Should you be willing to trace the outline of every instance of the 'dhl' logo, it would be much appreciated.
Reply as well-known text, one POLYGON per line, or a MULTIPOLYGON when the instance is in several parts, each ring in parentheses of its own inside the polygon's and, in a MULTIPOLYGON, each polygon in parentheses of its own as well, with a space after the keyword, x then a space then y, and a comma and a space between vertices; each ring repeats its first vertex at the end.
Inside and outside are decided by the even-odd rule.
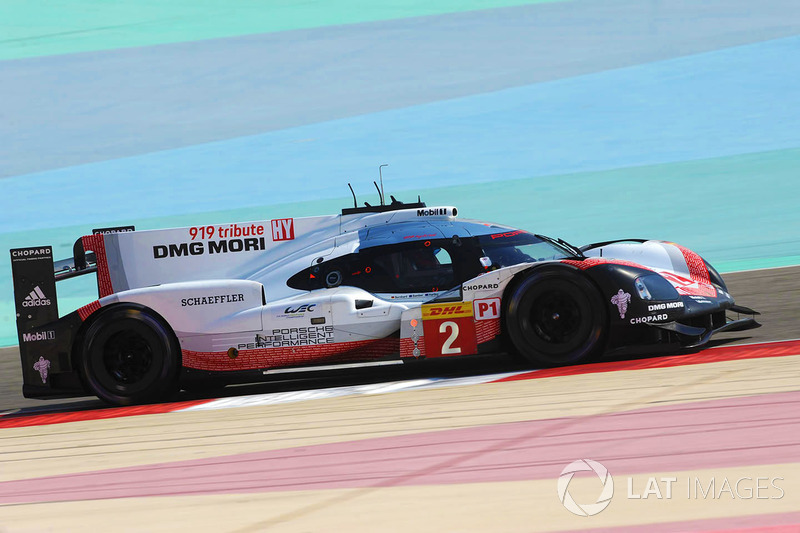
POLYGON ((464 304, 457 304, 455 305, 436 307, 430 309, 430 316, 444 316, 461 314, 465 312, 469 311, 464 304))

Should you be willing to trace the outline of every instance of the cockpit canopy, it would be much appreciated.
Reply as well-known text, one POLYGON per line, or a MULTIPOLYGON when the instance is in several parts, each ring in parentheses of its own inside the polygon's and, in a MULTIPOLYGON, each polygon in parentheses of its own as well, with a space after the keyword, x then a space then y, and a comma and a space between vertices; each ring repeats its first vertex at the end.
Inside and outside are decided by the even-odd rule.
POLYGON ((356 252, 314 265, 292 276, 287 283, 292 289, 311 290, 342 285, 359 287, 369 292, 395 294, 426 293, 446 291, 485 272, 518 264, 578 257, 569 248, 547 238, 519 230, 507 230, 495 227, 496 232, 477 236, 421 239, 407 242, 361 247, 356 252))

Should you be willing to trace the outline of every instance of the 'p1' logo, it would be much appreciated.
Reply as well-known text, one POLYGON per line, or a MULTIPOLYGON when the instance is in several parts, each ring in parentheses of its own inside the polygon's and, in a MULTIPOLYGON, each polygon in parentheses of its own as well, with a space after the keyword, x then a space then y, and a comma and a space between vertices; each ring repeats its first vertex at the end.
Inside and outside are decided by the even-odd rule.
POLYGON ((271 220, 272 241, 280 241, 293 240, 295 237, 294 233, 293 220, 292 218, 288 218, 284 219, 275 219, 271 220))
POLYGON ((489 298, 487 299, 479 299, 473 301, 474 313, 475 320, 486 320, 499 318, 500 312, 500 307, 501 303, 500 298, 489 298))

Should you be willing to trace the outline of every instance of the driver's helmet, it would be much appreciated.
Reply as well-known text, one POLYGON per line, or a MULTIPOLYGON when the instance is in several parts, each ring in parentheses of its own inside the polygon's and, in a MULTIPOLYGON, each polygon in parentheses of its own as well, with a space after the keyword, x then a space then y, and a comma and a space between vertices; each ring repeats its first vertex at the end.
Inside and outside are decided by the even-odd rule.
POLYGON ((437 268, 439 264, 435 256, 436 249, 430 248, 415 248, 403 254, 406 263, 413 271, 424 271, 437 268))

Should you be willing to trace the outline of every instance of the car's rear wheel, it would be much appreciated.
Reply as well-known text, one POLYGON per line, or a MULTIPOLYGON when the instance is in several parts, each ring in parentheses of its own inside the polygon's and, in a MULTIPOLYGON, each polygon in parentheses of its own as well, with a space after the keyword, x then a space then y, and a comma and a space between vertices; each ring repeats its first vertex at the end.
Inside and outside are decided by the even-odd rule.
POLYGON ((603 349, 607 328, 607 312, 598 291, 586 277, 570 269, 552 267, 533 271, 521 281, 510 288, 504 299, 504 327, 512 352, 531 363, 546 366, 559 366, 579 363, 588 361, 603 349))
POLYGON ((180 359, 180 350, 177 340, 169 327, 152 311, 142 306, 122 305, 107 308, 89 326, 83 338, 80 366, 86 384, 94 394, 105 401, 118 405, 129 405, 163 400, 176 390, 180 359))

